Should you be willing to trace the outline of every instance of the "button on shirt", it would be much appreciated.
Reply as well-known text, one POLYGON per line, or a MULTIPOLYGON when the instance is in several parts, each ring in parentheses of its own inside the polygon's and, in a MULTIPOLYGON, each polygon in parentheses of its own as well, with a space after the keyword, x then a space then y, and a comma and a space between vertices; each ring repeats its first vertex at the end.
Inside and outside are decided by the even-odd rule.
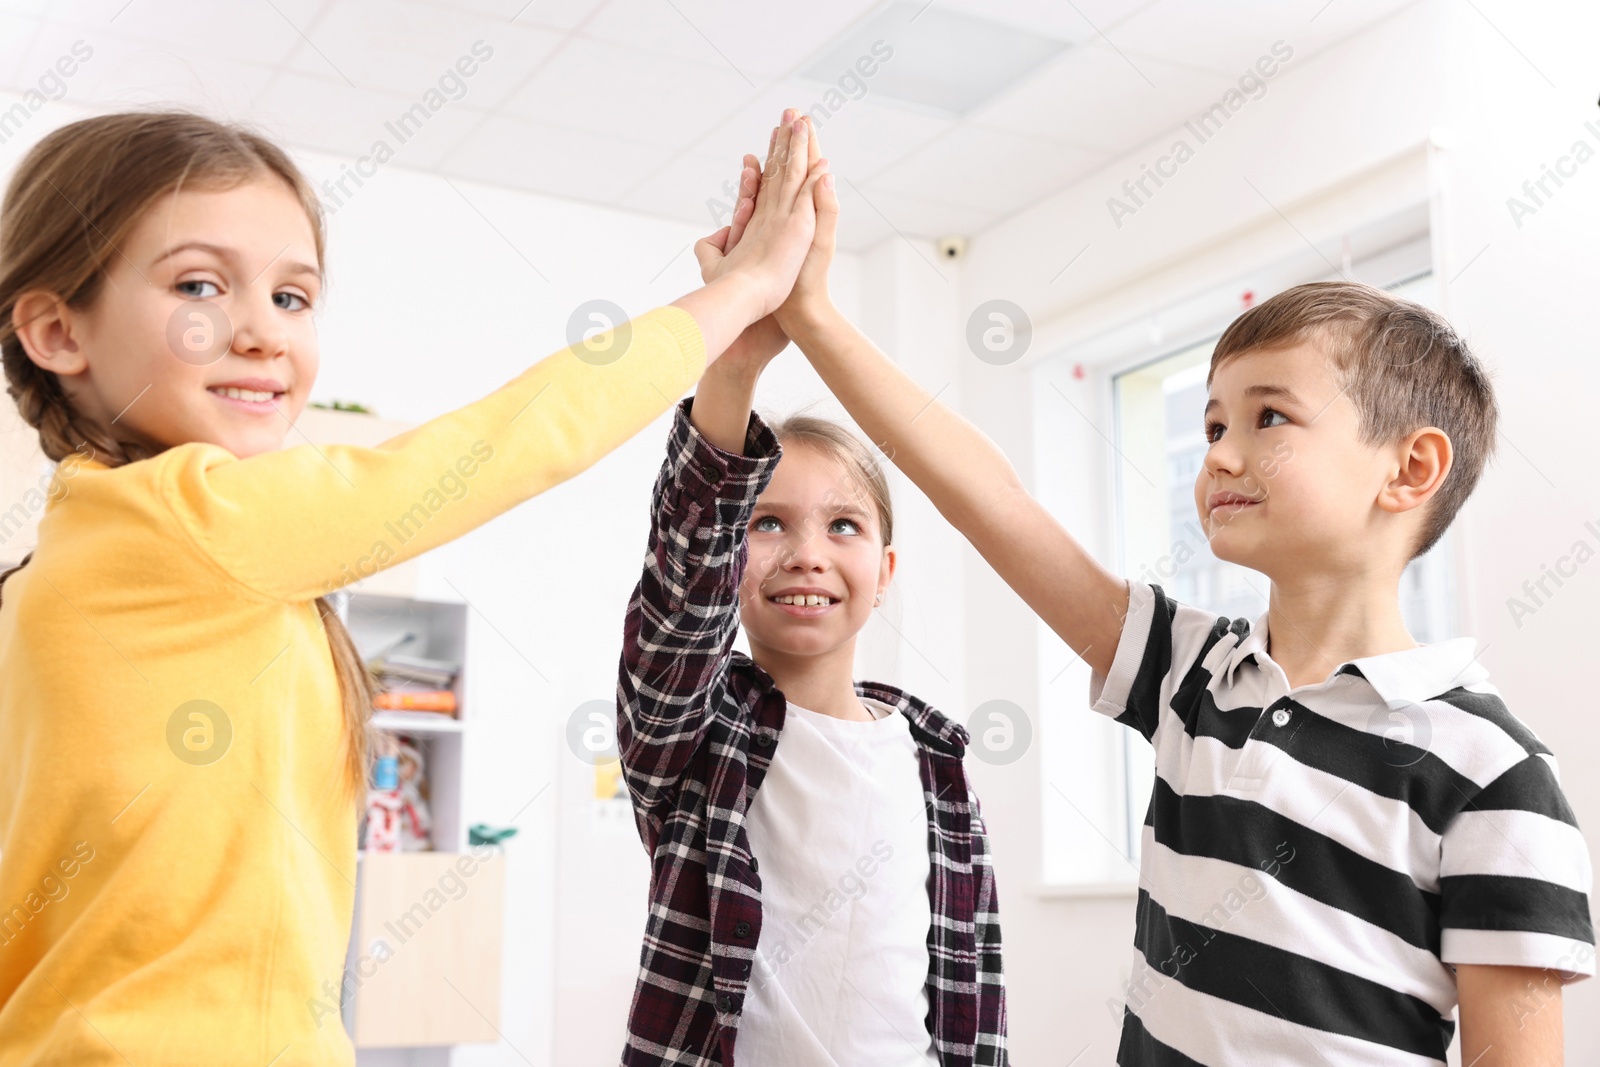
POLYGON ((1547 748, 1507 710, 1466 638, 1343 663, 1323 683, 1293 689, 1269 654, 1266 621, 1229 620, 1173 602, 1159 588, 1131 581, 1129 608, 1111 670, 1091 683, 1094 708, 1139 731, 1155 748, 1156 778, 1143 832, 1135 950, 1126 1001, 1119 1064, 1386 1065, 1444 1064, 1457 998, 1452 964, 1487 964, 1554 969, 1570 980, 1594 973, 1594 937, 1589 917, 1590 860, 1547 748))
POLYGON ((926 940, 932 916, 927 886, 930 871, 924 798, 909 721, 879 700, 862 700, 877 717, 871 722, 841 720, 789 704, 782 739, 745 819, 753 855, 763 860, 763 923, 737 1041, 737 1063, 799 1067, 870 1064, 874 1067, 925 1067, 939 1064, 926 1024, 929 959, 926 940))

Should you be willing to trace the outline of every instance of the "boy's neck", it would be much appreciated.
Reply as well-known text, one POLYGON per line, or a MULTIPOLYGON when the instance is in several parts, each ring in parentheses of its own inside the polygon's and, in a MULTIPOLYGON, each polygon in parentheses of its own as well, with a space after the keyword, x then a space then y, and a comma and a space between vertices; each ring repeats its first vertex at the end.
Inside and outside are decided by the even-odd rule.
POLYGON ((864 721, 874 718, 855 693, 853 674, 855 643, 853 639, 838 647, 822 654, 800 655, 780 651, 751 641, 752 659, 769 674, 789 702, 811 711, 841 719, 864 721))
POLYGON ((1373 573, 1297 577, 1272 583, 1268 615, 1269 656, 1284 672, 1291 689, 1323 683, 1339 665, 1349 661, 1418 647, 1403 622, 1398 599, 1398 581, 1394 577, 1373 573))

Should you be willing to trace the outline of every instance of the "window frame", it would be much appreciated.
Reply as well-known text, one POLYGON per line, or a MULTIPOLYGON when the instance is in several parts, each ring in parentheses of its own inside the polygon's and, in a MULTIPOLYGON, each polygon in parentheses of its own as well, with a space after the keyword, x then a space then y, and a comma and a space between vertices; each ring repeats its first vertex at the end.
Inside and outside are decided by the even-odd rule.
MULTIPOLYGON (((1040 894, 1049 897, 1131 896, 1137 891, 1143 818, 1155 772, 1148 745, 1130 730, 1088 709, 1085 666, 1041 620, 1037 625, 1039 640, 1042 778, 1040 894), (1052 780, 1052 769, 1070 749, 1069 761, 1087 750, 1105 750, 1106 726, 1118 734, 1104 786, 1111 795, 1081 806, 1052 780), (1051 690, 1068 671, 1085 680, 1078 699, 1053 710, 1048 705, 1061 702, 1051 690), (1070 841, 1092 845, 1096 836, 1108 846, 1096 860, 1073 858, 1070 841), (1088 825, 1091 834, 1063 819, 1056 793, 1071 807, 1070 818, 1088 825), (1096 825, 1092 813, 1113 825, 1096 825)), ((1084 343, 1065 346, 1041 358, 1033 370, 1036 396, 1045 376, 1073 366, 1091 377, 1093 403, 1083 414, 1095 429, 1109 427, 1090 476, 1111 503, 1097 529, 1081 530, 1106 548, 1099 554, 1119 576, 1128 574, 1125 492, 1128 465, 1121 452, 1125 426, 1117 395, 1118 378, 1156 365, 1198 345, 1213 344, 1242 309, 1217 307, 1215 314, 1192 315, 1167 337, 1161 327, 1165 309, 1084 343), (1108 335, 1121 334, 1126 341, 1141 321, 1147 324, 1146 343, 1118 344, 1108 335)), ((1362 280, 1389 290, 1412 290, 1406 295, 1437 310, 1443 296, 1429 229, 1424 229, 1338 271, 1282 280, 1270 293, 1307 281, 1333 279, 1357 269, 1362 280), (1430 300, 1415 293, 1418 282, 1428 282, 1430 300)), ((1428 556, 1429 568, 1449 576, 1445 605, 1433 608, 1459 630, 1463 605, 1457 545, 1448 533, 1428 556)), ((1061 495, 1042 484, 1036 487, 1045 503, 1061 495)), ((1041 445, 1042 414, 1036 421, 1035 446, 1041 445)), ((1251 286, 1234 283, 1239 292, 1251 286)))

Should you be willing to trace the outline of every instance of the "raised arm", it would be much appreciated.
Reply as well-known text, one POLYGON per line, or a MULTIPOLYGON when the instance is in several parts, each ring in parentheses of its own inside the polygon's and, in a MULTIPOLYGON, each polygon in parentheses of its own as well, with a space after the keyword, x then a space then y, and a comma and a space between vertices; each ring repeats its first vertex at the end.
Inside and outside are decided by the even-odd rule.
MULTIPOLYGON (((651 502, 652 526, 643 574, 628 607, 617 694, 619 749, 641 832, 652 851, 662 812, 683 772, 703 742, 709 715, 718 707, 738 624, 738 588, 745 567, 748 518, 781 453, 769 430, 750 412, 756 385, 764 368, 789 342, 769 316, 744 329, 719 362, 707 371, 695 396, 679 408, 651 502)), ((729 227, 701 242, 696 250, 703 267, 714 268, 726 255, 729 227)), ((747 157, 740 183, 753 199, 757 177, 754 157, 747 157)), ((748 199, 735 212, 733 227, 742 228, 751 215, 748 199)))
POLYGON ((489 396, 374 447, 301 445, 243 460, 216 446, 188 445, 160 457, 150 472, 184 537, 222 572, 258 595, 293 600, 319 596, 453 539, 591 465, 668 409, 750 324, 764 319, 784 299, 811 244, 815 219, 803 124, 774 131, 774 155, 764 176, 772 198, 741 217, 743 240, 730 252, 710 238, 696 251, 711 276, 704 287, 665 307, 618 326, 600 346, 573 346, 550 355, 489 396))
POLYGON ((747 557, 747 529, 750 515, 780 456, 779 446, 768 429, 745 408, 748 430, 738 453, 714 446, 689 417, 702 398, 694 397, 680 404, 651 500, 652 523, 642 576, 628 604, 617 692, 617 736, 624 773, 647 847, 653 848, 662 815, 685 769, 702 745, 709 719, 720 704, 738 623, 738 590, 747 557))
POLYGON ((1127 584, 1101 566, 1024 487, 1008 459, 985 434, 927 392, 830 305, 803 316, 780 315, 780 321, 857 424, 920 489, 1022 599, 1099 674, 1109 673, 1128 602, 1127 584))
MULTIPOLYGON (((1026 490, 1008 459, 981 431, 929 394, 834 308, 827 290, 827 271, 834 250, 839 204, 829 176, 816 185, 817 233, 790 297, 776 312, 776 319, 864 432, 911 479, 1024 601, 1099 674, 1109 673, 1128 602, 1127 584, 1101 566, 1026 490)), ((819 154, 812 134, 810 153, 819 154)))

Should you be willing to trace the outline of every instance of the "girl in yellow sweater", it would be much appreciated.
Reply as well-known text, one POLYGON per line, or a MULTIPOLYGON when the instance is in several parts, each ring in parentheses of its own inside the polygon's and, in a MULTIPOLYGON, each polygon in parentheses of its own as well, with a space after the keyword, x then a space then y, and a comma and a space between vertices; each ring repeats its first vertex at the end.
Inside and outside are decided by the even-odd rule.
MULTIPOLYGON (((189 113, 103 115, 54 130, 21 161, 0 208, 0 344, 9 391, 57 467, 32 557, 4 575, 0 614, 0 1064, 351 1064, 354 1054, 341 1026, 318 1024, 309 1008, 329 981, 338 987, 353 909, 357 797, 365 780, 369 689, 349 637, 322 598, 357 570, 394 564, 454 538, 589 466, 666 410, 743 330, 775 309, 789 292, 815 230, 812 187, 827 165, 808 163, 802 123, 781 126, 764 176, 783 192, 761 200, 719 280, 618 329, 604 361, 574 348, 555 353, 485 398, 375 447, 281 447, 312 388, 319 362, 313 317, 324 267, 322 219, 314 190, 282 150, 252 133, 189 113), (412 531, 402 543, 389 532, 398 520, 412 531)), ((722 258, 717 236, 696 253, 722 258)))

